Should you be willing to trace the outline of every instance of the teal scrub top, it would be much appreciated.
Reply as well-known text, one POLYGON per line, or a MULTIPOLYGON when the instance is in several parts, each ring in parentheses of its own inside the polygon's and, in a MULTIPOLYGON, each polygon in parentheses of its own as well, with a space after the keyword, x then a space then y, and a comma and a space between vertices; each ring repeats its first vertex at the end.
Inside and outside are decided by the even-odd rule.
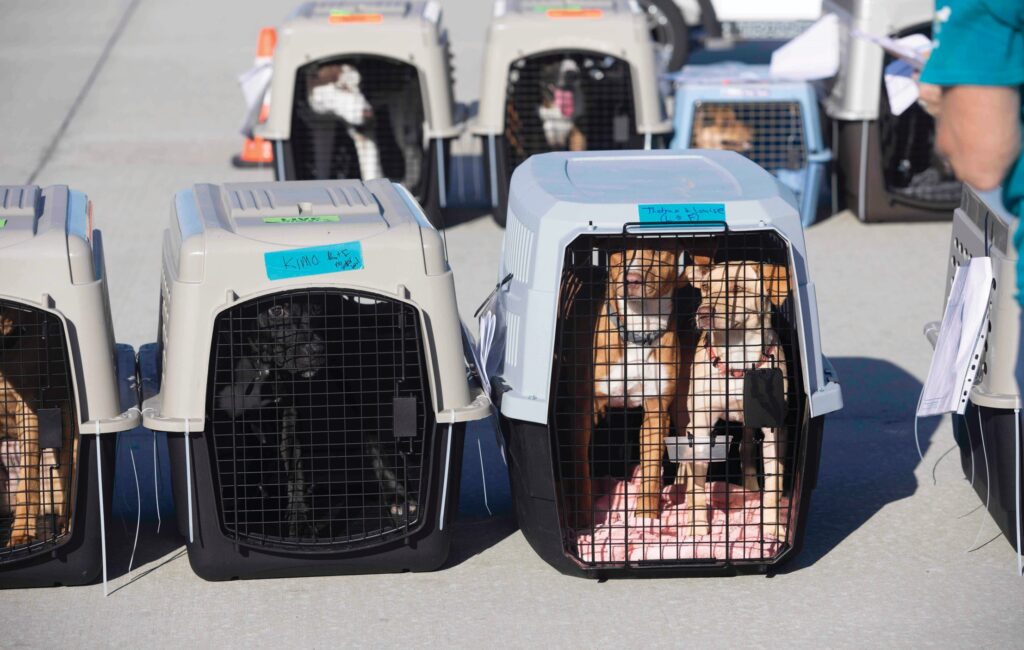
MULTIPOLYGON (((1010 86, 1024 91, 1024 0, 938 0, 933 35, 933 51, 921 76, 921 81, 941 86, 965 85, 1010 86)), ((1018 158, 1003 183, 1003 199, 1007 208, 1018 217, 1024 216, 1024 159, 1018 158)), ((1017 273, 1018 299, 1024 305, 1024 256, 1019 253, 1024 247, 1024 219, 1021 219, 1014 239, 1019 255, 1017 273)), ((1022 103, 1020 118, 1024 134, 1024 101, 1022 103)))

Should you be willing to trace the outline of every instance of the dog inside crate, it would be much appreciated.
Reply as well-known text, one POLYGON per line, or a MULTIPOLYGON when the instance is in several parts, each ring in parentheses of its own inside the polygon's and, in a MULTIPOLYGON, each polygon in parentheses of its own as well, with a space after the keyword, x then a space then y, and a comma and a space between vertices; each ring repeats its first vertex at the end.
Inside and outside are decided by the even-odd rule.
POLYGON ((562 279, 555 365, 556 390, 554 412, 559 481, 567 551, 586 564, 686 560, 765 560, 776 556, 786 542, 794 466, 804 414, 788 273, 788 247, 772 232, 699 236, 583 236, 568 247, 562 279))
POLYGON ((424 176, 424 110, 417 68, 411 65, 378 57, 354 55, 309 63, 299 69, 296 78, 292 136, 297 180, 345 178, 368 180, 385 177, 398 181, 415 193, 419 192, 424 176))
POLYGON ((73 476, 77 455, 69 365, 63 335, 63 326, 57 318, 40 310, 0 300, 0 546, 0 560, 8 559, 58 542, 70 530, 72 514, 73 476))
POLYGON ((689 145, 694 148, 728 150, 740 153, 769 171, 799 196, 803 192, 807 162, 807 144, 800 102, 778 101, 711 102, 699 101, 694 104, 694 116, 689 145))
POLYGON ((242 303, 219 316, 215 328, 209 411, 212 450, 219 482, 223 522, 228 532, 255 543, 290 545, 342 545, 348 548, 383 541, 412 532, 420 521, 421 490, 425 486, 424 461, 431 448, 432 421, 422 342, 416 309, 403 303, 356 291, 312 290, 287 292, 242 303))
POLYGON ((507 84, 505 137, 508 147, 509 169, 513 169, 532 154, 563 150, 575 151, 638 148, 642 145, 635 133, 635 118, 631 77, 628 62, 603 54, 566 51, 520 58, 511 65, 507 84))

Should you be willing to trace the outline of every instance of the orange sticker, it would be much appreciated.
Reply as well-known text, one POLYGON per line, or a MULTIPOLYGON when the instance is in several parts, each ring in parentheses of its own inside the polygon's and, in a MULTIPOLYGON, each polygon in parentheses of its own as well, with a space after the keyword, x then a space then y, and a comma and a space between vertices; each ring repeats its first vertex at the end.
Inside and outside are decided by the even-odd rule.
POLYGON ((548 18, 558 19, 579 18, 590 19, 597 19, 602 18, 604 12, 600 9, 550 9, 546 11, 548 18))
POLYGON ((328 20, 332 24, 351 24, 355 23, 368 24, 374 24, 383 22, 383 14, 361 14, 339 13, 331 13, 328 20))

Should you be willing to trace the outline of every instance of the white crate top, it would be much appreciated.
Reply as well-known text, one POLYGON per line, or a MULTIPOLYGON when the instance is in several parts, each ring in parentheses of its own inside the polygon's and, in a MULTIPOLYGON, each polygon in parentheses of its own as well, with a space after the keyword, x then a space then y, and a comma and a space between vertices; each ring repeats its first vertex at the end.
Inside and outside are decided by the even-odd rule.
POLYGON ((494 14, 495 18, 520 16, 524 18, 545 20, 551 17, 577 18, 584 20, 591 18, 613 16, 617 14, 628 14, 641 12, 635 0, 551 0, 496 0, 494 14))
POLYGON ((440 19, 441 7, 437 0, 421 1, 395 0, 335 0, 328 2, 311 2, 300 6, 291 17, 289 23, 294 24, 306 21, 318 24, 325 22, 337 24, 356 24, 361 23, 382 25, 389 22, 394 24, 398 21, 407 21, 436 23, 440 19))
MULTIPOLYGON (((3 269, 4 285, 0 293, 6 293, 13 287, 40 284, 32 278, 45 276, 47 282, 82 284, 98 279, 98 271, 94 266, 88 198, 83 193, 69 190, 68 186, 52 186, 44 188, 32 186, 0 186, 0 269, 3 269)), ((32 291, 32 300, 38 300, 39 294, 32 291)))
MULTIPOLYGON (((449 272, 440 235, 427 221, 421 209, 404 188, 385 180, 364 182, 355 180, 255 183, 199 184, 176 195, 170 230, 177 264, 178 279, 183 282, 204 282, 207 257, 222 256, 237 258, 263 280, 267 280, 264 253, 290 250, 301 251, 326 245, 359 244, 363 269, 343 269, 359 276, 370 270, 375 277, 390 276, 393 269, 401 267, 403 274, 438 275, 449 272)), ((295 277, 312 276, 297 268, 295 277)), ((225 262, 212 260, 218 267, 225 262)))
POLYGON ((689 150, 685 151, 561 152, 532 156, 513 173, 510 192, 510 208, 519 222, 528 230, 539 232, 552 222, 558 222, 556 229, 564 235, 598 231, 621 232, 627 224, 655 225, 654 219, 691 220, 690 226, 725 224, 734 230, 770 227, 779 230, 796 248, 803 249, 803 234, 795 198, 774 176, 740 154, 728 151, 689 150))

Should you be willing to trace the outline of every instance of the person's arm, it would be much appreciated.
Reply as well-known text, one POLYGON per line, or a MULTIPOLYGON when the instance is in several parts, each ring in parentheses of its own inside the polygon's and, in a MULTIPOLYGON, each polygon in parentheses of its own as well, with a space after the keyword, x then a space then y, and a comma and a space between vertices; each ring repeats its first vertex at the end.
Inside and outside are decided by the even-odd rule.
POLYGON ((1020 94, 1017 88, 1001 86, 982 86, 962 85, 947 88, 943 91, 936 143, 937 147, 949 160, 958 178, 982 192, 993 189, 1001 183, 1010 167, 1020 154, 1020 94))

